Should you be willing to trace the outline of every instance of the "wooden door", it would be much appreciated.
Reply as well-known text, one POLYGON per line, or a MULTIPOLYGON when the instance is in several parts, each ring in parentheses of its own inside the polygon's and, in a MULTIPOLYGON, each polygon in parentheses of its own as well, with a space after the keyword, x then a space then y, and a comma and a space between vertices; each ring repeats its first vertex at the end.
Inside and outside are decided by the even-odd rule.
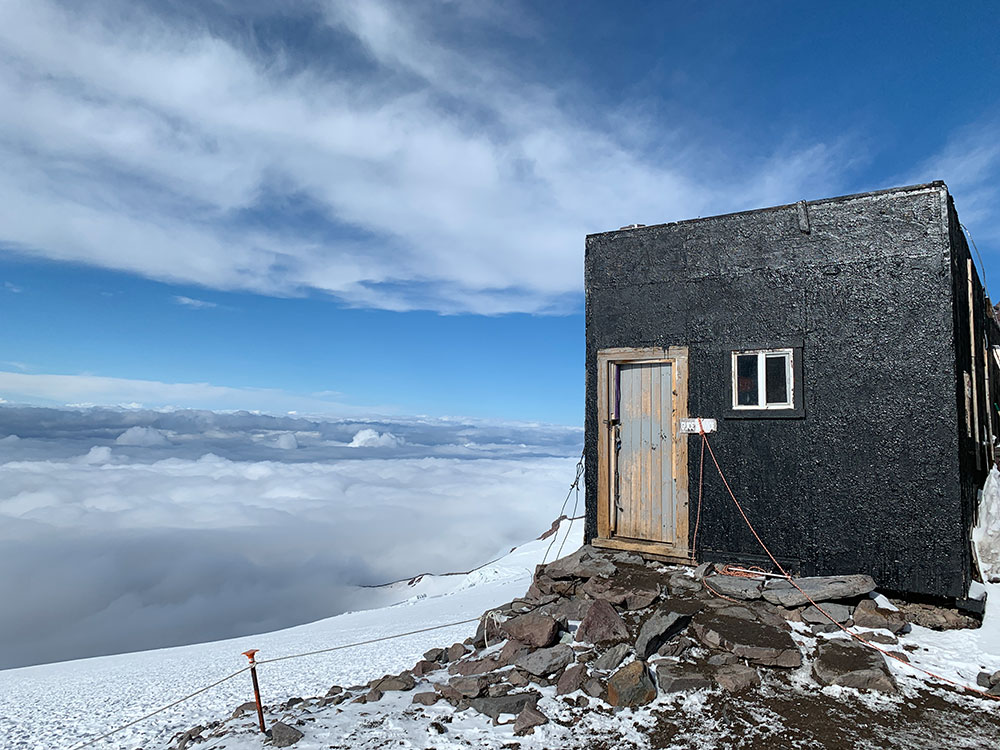
POLYGON ((678 510, 674 471, 675 442, 673 424, 674 367, 671 361, 624 363, 617 365, 615 404, 618 413, 615 490, 616 536, 672 545, 676 543, 678 510))

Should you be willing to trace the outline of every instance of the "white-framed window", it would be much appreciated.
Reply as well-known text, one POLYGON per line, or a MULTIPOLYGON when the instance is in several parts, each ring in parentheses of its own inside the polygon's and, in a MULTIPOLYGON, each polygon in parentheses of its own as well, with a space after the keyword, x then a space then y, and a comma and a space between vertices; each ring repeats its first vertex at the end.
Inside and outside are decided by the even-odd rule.
POLYGON ((732 352, 732 378, 733 410, 759 409, 794 409, 793 348, 738 351, 732 352))

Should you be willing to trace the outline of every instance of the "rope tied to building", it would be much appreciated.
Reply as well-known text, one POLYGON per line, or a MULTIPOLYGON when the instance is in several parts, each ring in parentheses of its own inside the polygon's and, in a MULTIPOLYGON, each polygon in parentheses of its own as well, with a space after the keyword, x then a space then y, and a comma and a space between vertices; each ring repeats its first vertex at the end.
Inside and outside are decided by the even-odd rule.
MULTIPOLYGON (((747 526, 760 546, 783 578, 792 586, 814 607, 828 620, 851 638, 893 660, 932 678, 1000 703, 1000 697, 920 667, 864 638, 839 622, 806 592, 785 569, 773 554, 757 532, 734 493, 722 469, 704 429, 700 427, 700 433, 702 440, 702 460, 707 450, 729 495, 747 526)), ((703 579, 702 583, 710 592, 719 597, 731 601, 736 601, 716 591, 703 579)), ((704 477, 699 477, 699 515, 703 495, 701 485, 704 477)))

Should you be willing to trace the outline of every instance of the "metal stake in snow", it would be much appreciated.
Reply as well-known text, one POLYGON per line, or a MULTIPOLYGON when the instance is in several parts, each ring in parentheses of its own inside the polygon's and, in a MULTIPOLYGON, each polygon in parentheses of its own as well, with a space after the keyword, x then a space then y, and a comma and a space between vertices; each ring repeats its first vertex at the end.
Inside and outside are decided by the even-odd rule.
POLYGON ((261 701, 258 680, 256 670, 255 654, 260 650, 252 649, 242 653, 249 659, 249 667, 251 675, 260 729, 261 733, 266 733, 261 701))

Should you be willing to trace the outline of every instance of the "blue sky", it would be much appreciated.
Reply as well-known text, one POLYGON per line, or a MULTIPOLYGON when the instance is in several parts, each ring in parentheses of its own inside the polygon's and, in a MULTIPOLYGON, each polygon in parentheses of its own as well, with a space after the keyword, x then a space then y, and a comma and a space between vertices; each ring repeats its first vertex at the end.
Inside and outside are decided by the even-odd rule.
POLYGON ((584 235, 635 222, 649 224, 937 179, 946 181, 991 273, 1000 247, 999 22, 990 5, 738 3, 456 2, 156 2, 8 0, 0 5, 0 305, 0 397, 11 402, 121 404, 341 414, 433 414, 579 424, 582 419, 583 377, 582 259, 584 235))

